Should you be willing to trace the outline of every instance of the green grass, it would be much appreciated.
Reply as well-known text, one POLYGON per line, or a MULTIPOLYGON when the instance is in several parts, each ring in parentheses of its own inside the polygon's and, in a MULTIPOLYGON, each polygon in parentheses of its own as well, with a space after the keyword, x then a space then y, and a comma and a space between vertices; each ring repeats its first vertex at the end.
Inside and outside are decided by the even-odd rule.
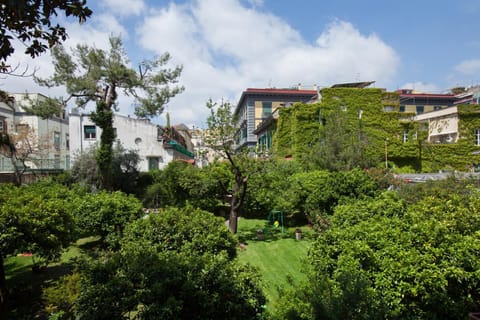
POLYGON ((299 241, 295 240, 295 228, 284 228, 283 234, 276 228, 269 232, 264 232, 262 241, 257 239, 257 230, 265 228, 265 220, 244 219, 240 219, 238 226, 238 235, 241 242, 245 244, 244 249, 239 250, 238 257, 239 261, 243 262, 247 262, 255 266, 259 269, 263 280, 265 293, 270 307, 274 306, 275 302, 278 298, 278 287, 287 287, 304 279, 306 277, 302 271, 303 260, 306 258, 307 251, 311 241, 312 232, 306 227, 302 227, 302 240, 299 241))
POLYGON ((71 273, 73 266, 71 259, 78 257, 89 252, 89 248, 99 239, 92 237, 81 239, 67 249, 62 255, 59 261, 49 264, 45 270, 40 272, 33 272, 32 267, 34 263, 32 257, 24 256, 11 256, 5 259, 4 263, 8 289, 9 287, 9 298, 7 308, 7 312, 0 314, 0 319, 34 319, 32 318, 44 319, 43 306, 41 297, 42 291, 42 287, 48 286, 51 282, 58 279, 62 276, 71 273))
MULTIPOLYGON (((268 308, 273 309, 278 298, 278 288, 290 286, 304 279, 302 271, 302 261, 305 257, 313 234, 309 227, 302 227, 302 241, 295 240, 295 228, 285 228, 282 234, 281 227, 273 228, 265 228, 265 220, 247 219, 240 218, 238 226, 238 239, 244 244, 243 249, 239 249, 238 258, 240 262, 247 262, 257 267, 263 279, 264 291, 268 301, 268 308), (262 240, 257 239, 257 232, 260 228, 264 231, 262 240)), ((15 306, 6 314, 0 316, 0 320, 7 319, 19 319, 42 318, 43 307, 41 297, 42 288, 63 275, 70 273, 73 267, 70 259, 87 254, 94 255, 98 239, 90 237, 79 240, 65 251, 58 262, 50 264, 45 271, 38 273, 32 272, 31 267, 33 263, 32 257, 13 256, 5 259, 5 265, 8 287, 12 289, 11 296, 15 306)))

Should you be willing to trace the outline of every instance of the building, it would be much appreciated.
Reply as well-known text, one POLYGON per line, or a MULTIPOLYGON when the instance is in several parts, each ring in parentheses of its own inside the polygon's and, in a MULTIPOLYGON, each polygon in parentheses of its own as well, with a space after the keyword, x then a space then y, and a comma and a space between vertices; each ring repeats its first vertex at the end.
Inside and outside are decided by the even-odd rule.
POLYGON ((27 113, 25 108, 33 107, 39 102, 45 101, 47 97, 40 94, 9 94, 2 92, 0 99, 0 133, 7 134, 16 145, 17 151, 15 162, 4 154, 0 156, 0 172, 6 173, 14 171, 19 168, 26 173, 52 171, 70 169, 70 142, 68 126, 68 120, 65 116, 64 112, 45 119, 39 116, 32 115, 27 113))
POLYGON ((257 143, 257 137, 255 131, 260 123, 270 116, 275 109, 287 106, 299 102, 304 103, 312 100, 316 98, 318 94, 317 90, 303 90, 299 88, 278 89, 274 88, 260 89, 262 88, 248 88, 243 92, 239 101, 234 111, 234 116, 238 117, 239 125, 239 130, 235 140, 237 148, 248 147, 255 147, 257 143))
POLYGON ((455 88, 457 92, 456 97, 455 105, 464 104, 479 104, 480 102, 480 86, 476 85, 478 86, 473 86, 466 88, 455 88))
MULTIPOLYGON (((125 149, 137 151, 140 157, 139 170, 146 171, 158 169, 163 169, 170 161, 179 160, 194 163, 194 155, 190 147, 191 142, 187 142, 188 138, 184 137, 178 130, 173 127, 161 127, 152 123, 147 119, 141 119, 115 114, 113 124, 117 141, 120 142, 125 149)), ((78 109, 74 109, 69 115, 70 129, 71 150, 72 160, 78 154, 89 150, 90 148, 98 146, 100 141, 101 129, 92 122, 88 114, 79 113, 78 109)))
POLYGON ((428 133, 426 140, 427 143, 448 144, 452 144, 457 142, 459 137, 459 128, 458 124, 459 122, 458 107, 456 106, 446 108, 416 115, 413 119, 413 121, 424 124, 428 133))
MULTIPOLYGON (((276 130, 277 122, 280 116, 280 107, 288 107, 292 104, 288 104, 286 105, 281 105, 273 110, 270 114, 261 120, 256 126, 254 132, 257 138, 257 152, 267 156, 271 151, 273 139, 273 136, 276 130)), ((373 81, 366 81, 364 82, 341 83, 332 85, 331 88, 355 88, 360 89, 367 88, 375 82, 373 81)), ((316 86, 315 89, 316 93, 313 99, 306 102, 319 102, 321 99, 321 90, 317 92, 318 88, 316 86)))
POLYGON ((447 94, 443 94, 425 93, 415 91, 411 89, 401 89, 396 91, 399 95, 400 99, 400 103, 399 112, 421 114, 425 112, 435 111, 453 106, 457 99, 456 95, 452 93, 447 94))

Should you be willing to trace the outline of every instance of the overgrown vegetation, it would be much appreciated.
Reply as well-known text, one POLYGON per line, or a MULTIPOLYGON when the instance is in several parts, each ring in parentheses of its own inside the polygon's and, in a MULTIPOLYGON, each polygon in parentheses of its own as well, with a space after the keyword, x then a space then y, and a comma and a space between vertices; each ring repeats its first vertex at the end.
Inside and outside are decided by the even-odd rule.
POLYGON ((479 107, 475 105, 463 105, 458 107, 459 123, 459 139, 455 144, 433 143, 426 142, 428 127, 407 119, 415 114, 399 112, 399 99, 397 93, 386 92, 376 88, 324 88, 322 92, 322 101, 316 104, 297 104, 291 107, 281 109, 273 141, 273 155, 280 158, 291 156, 301 162, 304 167, 312 169, 349 170, 356 167, 367 168, 375 167, 388 168, 406 172, 435 172, 441 170, 450 170, 469 171, 477 167, 480 162, 479 148, 475 143, 474 131, 480 127, 479 107))
MULTIPOLYGON (((217 184, 233 184, 230 171, 221 164, 202 169, 179 163, 170 165, 163 171, 153 173, 152 186, 165 184, 165 189, 147 188, 146 202, 160 189, 156 210, 143 211, 139 200, 118 192, 90 192, 73 184, 69 188, 50 182, 18 187, 3 185, 0 194, 0 222, 3 258, 21 252, 30 252, 42 263, 58 258, 63 249, 81 236, 96 236, 96 241, 75 254, 82 258, 51 279, 59 279, 43 289, 43 300, 36 301, 34 312, 62 319, 120 317, 203 318, 211 316, 244 319, 272 318, 279 319, 338 319, 431 318, 456 319, 480 308, 478 262, 480 222, 478 181, 454 179, 417 185, 400 185, 398 190, 385 192, 385 182, 376 171, 306 171, 295 161, 263 161, 246 200, 243 215, 260 217, 259 225, 242 228, 237 237, 229 232, 223 220, 200 208, 207 207, 221 214, 223 192, 217 184), (285 230, 266 225, 268 212, 273 209, 283 210, 286 217, 285 230), (295 229, 306 221, 300 218, 308 217, 312 227, 302 227, 304 241, 313 242, 307 254, 307 242, 295 242, 295 229), (295 260, 288 261, 288 250, 295 250, 295 260), (244 265, 245 260, 255 264, 259 269, 244 265), (274 267, 282 256, 281 268, 274 267), (258 238, 258 229, 263 229, 262 237, 258 238), (266 296, 269 306, 265 314, 266 296)), ((16 287, 6 287, 6 282, 1 293, 16 291, 16 287)))

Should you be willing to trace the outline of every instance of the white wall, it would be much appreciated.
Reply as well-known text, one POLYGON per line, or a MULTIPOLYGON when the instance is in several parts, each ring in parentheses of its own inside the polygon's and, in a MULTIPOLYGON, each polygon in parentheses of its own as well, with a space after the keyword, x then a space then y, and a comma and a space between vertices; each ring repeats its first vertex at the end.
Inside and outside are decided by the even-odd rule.
MULTIPOLYGON (((159 163, 159 169, 162 169, 169 162, 173 160, 173 150, 164 150, 162 141, 157 141, 157 126, 144 119, 137 119, 126 116, 115 114, 113 125, 116 130, 116 139, 121 142, 125 149, 137 151, 140 157, 139 171, 149 171, 149 165, 148 159, 151 157, 157 157, 161 159, 159 163)), ((84 135, 84 126, 89 125, 93 126, 93 123, 87 114, 81 114, 74 110, 69 115, 70 129, 69 127, 71 145, 70 152, 72 161, 79 152, 85 152, 92 146, 100 144, 101 129, 96 126, 96 135, 95 139, 86 139, 84 135)))

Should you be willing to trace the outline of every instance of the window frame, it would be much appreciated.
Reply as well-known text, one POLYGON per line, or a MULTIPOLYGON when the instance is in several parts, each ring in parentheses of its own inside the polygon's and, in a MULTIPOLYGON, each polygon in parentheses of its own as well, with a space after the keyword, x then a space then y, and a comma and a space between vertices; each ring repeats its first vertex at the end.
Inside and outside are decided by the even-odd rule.
POLYGON ((95 140, 96 138, 96 126, 94 125, 84 125, 83 128, 84 139, 87 140, 95 140), (87 132, 87 128, 89 129, 93 128, 94 129, 93 132, 87 132))

